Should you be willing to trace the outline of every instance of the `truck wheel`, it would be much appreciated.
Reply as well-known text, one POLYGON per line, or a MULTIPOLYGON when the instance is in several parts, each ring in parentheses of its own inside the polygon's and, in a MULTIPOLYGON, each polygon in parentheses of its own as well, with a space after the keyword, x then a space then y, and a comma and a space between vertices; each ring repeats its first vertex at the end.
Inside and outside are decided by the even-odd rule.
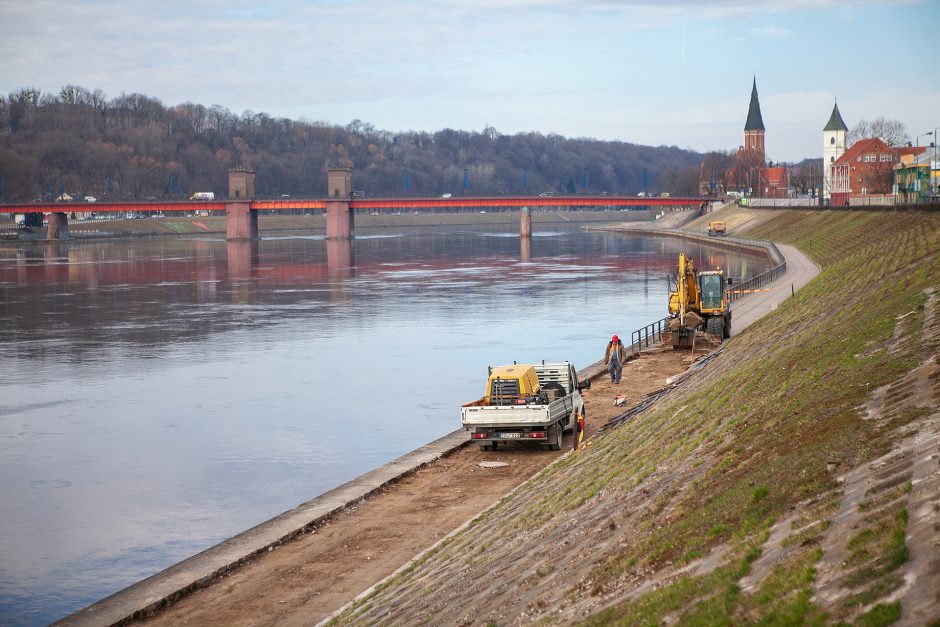
POLYGON ((730 317, 725 321, 723 332, 723 338, 728 340, 731 336, 731 322, 730 317))
POLYGON ((552 440, 549 444, 549 450, 554 451, 559 451, 562 447, 563 432, 563 428, 561 424, 559 424, 554 427, 553 431, 552 440))

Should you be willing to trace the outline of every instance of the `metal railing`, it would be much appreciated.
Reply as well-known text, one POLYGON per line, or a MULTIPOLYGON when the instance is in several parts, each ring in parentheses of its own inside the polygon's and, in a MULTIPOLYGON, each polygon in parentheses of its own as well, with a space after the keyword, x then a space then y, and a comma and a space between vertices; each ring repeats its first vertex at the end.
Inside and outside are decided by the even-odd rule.
POLYGON ((661 340, 663 332, 669 329, 669 318, 667 317, 649 324, 631 333, 631 342, 629 349, 632 355, 635 355, 645 348, 648 348, 661 340))
POLYGON ((728 295, 729 302, 733 302, 755 291, 760 289, 779 278, 786 272, 786 260, 773 243, 767 243, 768 254, 778 263, 773 268, 761 274, 736 284, 729 286, 728 295))

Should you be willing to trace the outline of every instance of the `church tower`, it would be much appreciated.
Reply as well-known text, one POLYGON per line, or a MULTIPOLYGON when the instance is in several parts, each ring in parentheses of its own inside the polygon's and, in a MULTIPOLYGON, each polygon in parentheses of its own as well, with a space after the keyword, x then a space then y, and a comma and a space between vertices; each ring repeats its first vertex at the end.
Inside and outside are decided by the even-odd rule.
POLYGON ((846 138, 848 130, 842 118, 836 102, 829 120, 823 130, 823 197, 828 201, 831 196, 831 167, 842 155, 846 150, 846 138))
POLYGON ((754 152, 756 156, 762 165, 765 161, 765 147, 764 142, 765 128, 762 119, 756 85, 756 75, 754 79, 748 113, 746 123, 744 129, 744 150, 748 152, 754 152))

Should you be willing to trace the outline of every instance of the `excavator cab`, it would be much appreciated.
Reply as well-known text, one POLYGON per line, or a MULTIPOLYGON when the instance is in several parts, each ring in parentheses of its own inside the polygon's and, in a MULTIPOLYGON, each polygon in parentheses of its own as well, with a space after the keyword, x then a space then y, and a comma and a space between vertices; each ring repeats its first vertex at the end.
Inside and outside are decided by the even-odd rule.
POLYGON ((725 305, 725 282, 721 271, 701 273, 698 275, 699 286, 700 308, 703 313, 710 313, 717 310, 723 309, 725 305))

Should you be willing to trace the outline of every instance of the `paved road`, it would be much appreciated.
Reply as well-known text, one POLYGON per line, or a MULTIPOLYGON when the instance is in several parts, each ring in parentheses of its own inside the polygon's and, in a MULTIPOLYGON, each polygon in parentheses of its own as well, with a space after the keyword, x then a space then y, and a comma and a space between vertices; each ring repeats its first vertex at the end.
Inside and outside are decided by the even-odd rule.
POLYGON ((791 292, 800 289, 816 276, 821 269, 804 254, 792 246, 777 244, 778 248, 787 260, 787 271, 783 276, 767 286, 769 291, 751 294, 733 303, 732 334, 740 332, 759 318, 773 310, 782 302, 791 296, 791 292))

